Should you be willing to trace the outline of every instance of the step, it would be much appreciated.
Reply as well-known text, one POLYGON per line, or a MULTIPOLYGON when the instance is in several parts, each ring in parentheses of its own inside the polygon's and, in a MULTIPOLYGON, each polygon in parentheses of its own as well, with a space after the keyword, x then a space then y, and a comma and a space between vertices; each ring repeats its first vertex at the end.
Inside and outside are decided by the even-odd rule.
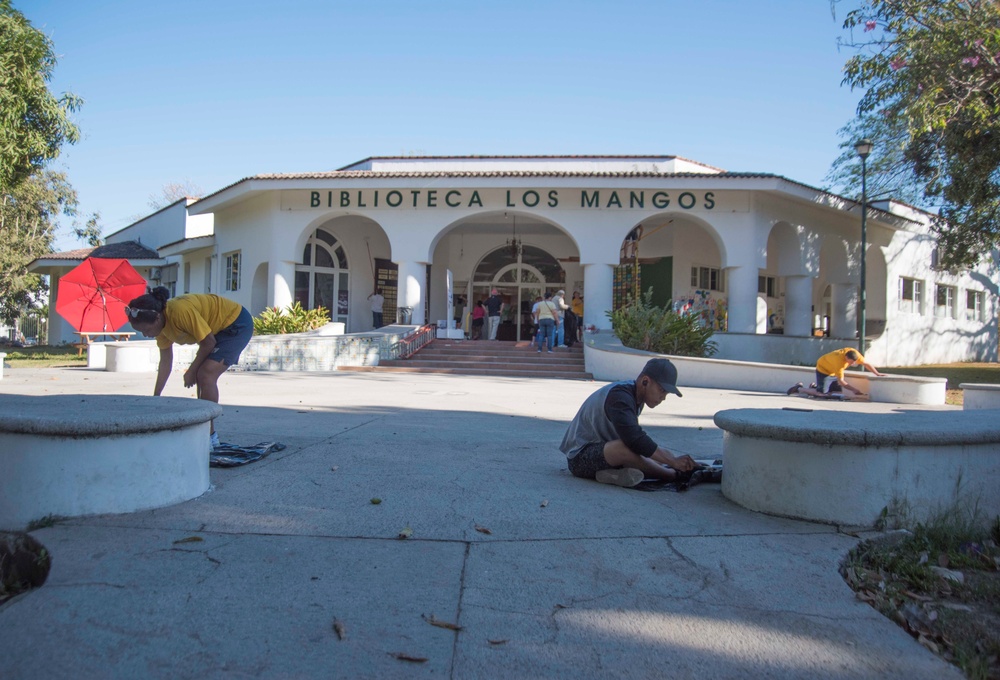
POLYGON ((519 377, 584 380, 593 380, 593 376, 589 373, 583 372, 555 372, 540 366, 537 370, 480 369, 460 369, 424 368, 417 366, 381 366, 348 366, 338 367, 339 371, 366 372, 426 373, 433 374, 483 376, 508 377, 519 377))

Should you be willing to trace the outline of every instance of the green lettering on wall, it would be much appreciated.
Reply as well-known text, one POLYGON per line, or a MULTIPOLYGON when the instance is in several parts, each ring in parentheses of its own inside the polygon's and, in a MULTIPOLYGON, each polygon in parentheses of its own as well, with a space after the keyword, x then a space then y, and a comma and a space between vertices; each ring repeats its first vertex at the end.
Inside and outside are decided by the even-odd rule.
POLYGON ((446 193, 445 199, 445 203, 450 207, 458 207, 460 204, 461 192, 456 190, 452 190, 446 193), (452 203, 451 198, 453 195, 456 195, 460 198, 456 202, 452 203))
POLYGON ((310 193, 310 207, 318 207, 320 204, 320 195, 318 191, 314 191, 310 193))
POLYGON ((595 190, 592 196, 588 196, 588 192, 586 190, 582 190, 581 195, 581 208, 586 207, 599 207, 599 191, 595 190))
POLYGON ((534 207, 538 205, 540 198, 539 194, 533 190, 529 190, 523 193, 522 200, 525 206, 530 207, 534 207))
POLYGON ((548 206, 553 208, 558 206, 558 192, 555 190, 550 190, 548 193, 548 206))
POLYGON ((350 207, 350 199, 348 191, 340 191, 340 207, 350 207))
POLYGON ((506 190, 506 207, 514 207, 514 205, 511 201, 511 194, 510 190, 506 190))
POLYGON ((413 206, 411 207, 417 207, 419 194, 421 193, 420 190, 411 190, 411 192, 413 200, 413 206))
POLYGON ((427 207, 437 207, 437 190, 429 190, 427 194, 427 207))
POLYGON ((392 190, 387 194, 386 199, 387 204, 391 207, 397 207, 401 204, 402 200, 402 193, 396 190, 392 190))
POLYGON ((693 208, 696 203, 696 197, 692 193, 688 192, 682 192, 678 198, 678 204, 681 208, 685 209, 689 209, 693 208))
POLYGON ((379 194, 378 190, 375 190, 374 195, 374 207, 378 207, 378 204, 379 194))
POLYGON ((469 206, 467 207, 471 207, 474 205, 481 207, 483 207, 483 203, 481 199, 478 191, 474 191, 470 199, 469 206))
POLYGON ((606 207, 610 208, 614 205, 620 208, 623 206, 619 198, 617 191, 612 191, 611 195, 609 199, 606 207))
POLYGON ((665 192, 656 192, 652 197, 652 202, 654 206, 659 209, 665 208, 669 206, 670 202, 669 194, 665 192))
POLYGON ((357 196, 357 207, 367 207, 367 205, 363 202, 362 191, 358 189, 357 196))
POLYGON ((645 197, 643 191, 641 191, 637 194, 636 192, 632 191, 630 193, 630 208, 644 208, 644 203, 645 197))
POLYGON ((714 196, 714 192, 706 192, 705 196, 705 200, 704 207, 709 210, 714 208, 715 206, 714 196))

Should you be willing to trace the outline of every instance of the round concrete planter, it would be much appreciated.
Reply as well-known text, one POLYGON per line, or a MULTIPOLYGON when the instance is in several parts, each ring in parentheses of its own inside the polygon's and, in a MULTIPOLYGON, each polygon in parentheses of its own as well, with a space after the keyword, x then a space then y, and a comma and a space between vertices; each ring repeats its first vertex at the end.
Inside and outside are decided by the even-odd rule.
POLYGON ((1000 513, 1000 496, 996 492, 996 480, 1000 474, 1000 411, 917 411, 883 414, 758 409, 722 410, 713 419, 724 432, 723 454, 725 465, 721 491, 728 498, 748 509, 783 516, 842 525, 873 526, 885 510, 908 520, 923 521, 957 504, 976 505, 987 518, 1000 513))
POLYGON ((194 399, 108 395, 63 395, 39 397, 0 394, 0 529, 20 529, 30 522, 50 515, 66 517, 107 513, 121 513, 170 505, 202 495, 209 487, 209 421, 223 413, 218 404, 194 399))

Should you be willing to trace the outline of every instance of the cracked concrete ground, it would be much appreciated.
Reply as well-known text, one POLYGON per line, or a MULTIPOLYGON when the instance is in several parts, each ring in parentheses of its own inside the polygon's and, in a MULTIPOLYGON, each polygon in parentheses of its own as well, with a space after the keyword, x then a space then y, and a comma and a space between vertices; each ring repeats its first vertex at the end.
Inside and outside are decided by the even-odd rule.
MULTIPOLYGON (((216 423, 223 441, 247 444, 280 439, 288 448, 245 467, 211 470, 212 490, 196 500, 152 511, 74 519, 33 532, 54 554, 48 583, 0 607, 0 675, 5 678, 574 678, 961 678, 960 674, 854 596, 837 573, 838 562, 857 539, 834 527, 754 514, 724 499, 717 485, 698 486, 683 494, 627 490, 574 479, 556 446, 581 401, 602 383, 431 375, 230 373, 220 383, 225 415, 216 423), (458 632, 430 624, 431 619, 462 626, 458 632)), ((711 418, 721 408, 790 407, 885 412, 898 407, 882 404, 809 402, 781 395, 688 388, 639 419, 656 440, 678 452, 708 458, 720 456, 723 438, 711 418)), ((154 376, 71 369, 7 369, 0 392, 18 394, 102 393, 151 394, 154 376)), ((192 397, 174 374, 165 394, 192 397)))

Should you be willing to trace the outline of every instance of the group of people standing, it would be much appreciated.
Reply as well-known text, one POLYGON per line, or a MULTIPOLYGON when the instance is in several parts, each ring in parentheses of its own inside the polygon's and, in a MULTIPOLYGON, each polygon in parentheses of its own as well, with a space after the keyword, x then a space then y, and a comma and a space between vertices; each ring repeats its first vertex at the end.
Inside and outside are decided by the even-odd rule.
POLYGON ((583 301, 578 292, 574 292, 572 303, 568 305, 565 300, 565 291, 560 289, 553 295, 547 291, 542 299, 537 299, 532 309, 532 315, 536 328, 536 337, 537 351, 542 353, 542 347, 547 345, 547 351, 551 353, 556 346, 570 347, 578 340, 579 324, 583 311, 583 301))

